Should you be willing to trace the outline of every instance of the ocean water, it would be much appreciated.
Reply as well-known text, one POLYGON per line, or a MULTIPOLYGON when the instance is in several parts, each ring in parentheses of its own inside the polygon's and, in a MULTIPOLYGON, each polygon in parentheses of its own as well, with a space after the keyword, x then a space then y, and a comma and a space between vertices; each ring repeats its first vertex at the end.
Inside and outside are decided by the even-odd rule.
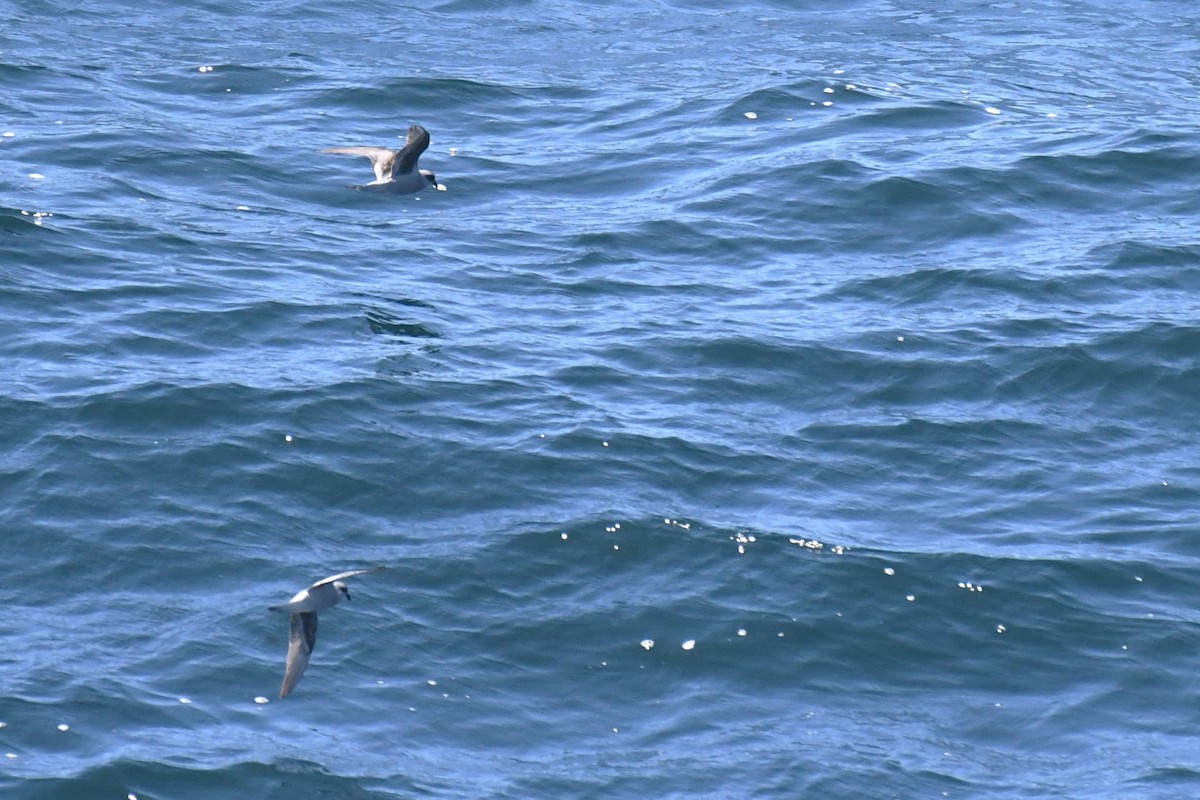
POLYGON ((1200 194, 1200 30, 1190 5, 1164 2, 748 3, 651 2, 215 3, 0 1, 0 600, 0 794, 5 798, 1191 798, 1200 790, 1200 578, 1200 194), (353 601, 321 614, 321 636, 303 682, 279 701, 288 623, 265 608, 332 572, 377 564, 388 570, 352 580, 353 601), (318 153, 324 146, 398 145, 411 123, 427 126, 434 142, 421 161, 448 190, 385 198, 348 189, 371 177, 368 161, 318 153))

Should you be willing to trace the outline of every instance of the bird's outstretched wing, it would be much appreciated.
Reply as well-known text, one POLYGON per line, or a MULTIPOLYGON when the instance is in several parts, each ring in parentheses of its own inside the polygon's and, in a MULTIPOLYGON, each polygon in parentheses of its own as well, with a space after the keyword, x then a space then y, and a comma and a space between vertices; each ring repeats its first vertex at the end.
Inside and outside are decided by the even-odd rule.
POLYGON ((330 148, 321 150, 321 153, 355 155, 368 157, 372 161, 377 181, 383 181, 391 180, 398 153, 388 148, 364 146, 330 148))
POLYGON ((316 641, 318 620, 316 612, 291 613, 290 620, 290 635, 285 674, 280 692, 280 699, 285 698, 298 683, 306 668, 316 641))
POLYGON ((414 125, 408 129, 406 144, 395 156, 399 174, 407 174, 412 172, 416 167, 419 156, 427 149, 430 143, 430 136, 427 130, 420 126, 414 125))
POLYGON ((330 583, 359 575, 372 573, 384 570, 385 566, 378 566, 368 569, 354 570, 341 573, 328 577, 317 582, 310 586, 310 590, 330 583))

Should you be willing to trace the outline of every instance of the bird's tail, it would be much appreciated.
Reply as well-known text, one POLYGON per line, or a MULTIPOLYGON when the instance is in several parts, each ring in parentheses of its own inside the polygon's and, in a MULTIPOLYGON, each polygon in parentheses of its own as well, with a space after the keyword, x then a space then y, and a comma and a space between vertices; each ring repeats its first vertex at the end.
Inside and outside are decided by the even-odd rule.
POLYGON ((270 611, 279 611, 288 609, 286 604, 284 605, 277 605, 269 606, 268 609, 270 611))

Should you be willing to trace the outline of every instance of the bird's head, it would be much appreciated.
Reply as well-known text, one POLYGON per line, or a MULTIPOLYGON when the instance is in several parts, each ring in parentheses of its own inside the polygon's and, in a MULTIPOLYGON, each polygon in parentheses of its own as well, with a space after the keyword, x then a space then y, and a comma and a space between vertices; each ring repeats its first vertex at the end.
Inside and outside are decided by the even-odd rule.
POLYGON ((347 600, 351 600, 351 598, 347 584, 341 581, 335 581, 333 584, 334 588, 347 600))

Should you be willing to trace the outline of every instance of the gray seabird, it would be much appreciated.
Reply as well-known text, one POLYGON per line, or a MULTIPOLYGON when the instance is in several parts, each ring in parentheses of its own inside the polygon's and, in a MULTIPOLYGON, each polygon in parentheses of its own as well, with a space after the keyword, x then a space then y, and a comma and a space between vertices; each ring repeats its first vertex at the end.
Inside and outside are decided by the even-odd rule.
POLYGON ((287 696, 299 681, 308 663, 316 641, 317 625, 317 611, 337 605, 343 598, 350 600, 350 593, 342 579, 383 570, 383 566, 370 569, 347 571, 321 580, 293 596, 287 604, 268 607, 272 610, 285 610, 290 612, 290 635, 285 674, 280 692, 281 699, 287 696))
POLYGON ((418 158, 429 146, 430 136, 427 130, 416 124, 409 128, 405 146, 399 151, 381 147, 361 146, 326 148, 321 153, 359 155, 371 159, 377 180, 363 185, 357 185, 352 188, 375 190, 401 194, 416 192, 430 186, 438 188, 433 171, 417 169, 418 158))

